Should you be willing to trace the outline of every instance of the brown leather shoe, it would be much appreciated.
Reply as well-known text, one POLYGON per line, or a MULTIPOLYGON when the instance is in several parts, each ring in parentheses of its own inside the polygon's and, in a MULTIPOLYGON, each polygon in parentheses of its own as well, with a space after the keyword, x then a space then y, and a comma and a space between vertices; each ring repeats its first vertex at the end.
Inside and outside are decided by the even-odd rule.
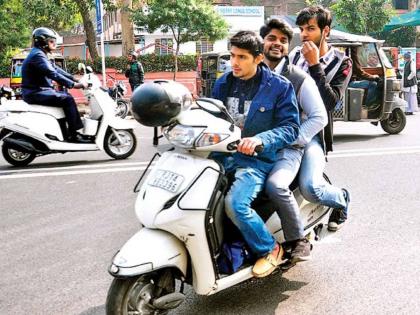
POLYGON ((265 256, 258 259, 254 265, 253 269, 252 270, 253 275, 258 278, 265 277, 271 274, 281 262, 282 261, 283 253, 283 249, 281 245, 277 243, 276 246, 273 251, 265 256))

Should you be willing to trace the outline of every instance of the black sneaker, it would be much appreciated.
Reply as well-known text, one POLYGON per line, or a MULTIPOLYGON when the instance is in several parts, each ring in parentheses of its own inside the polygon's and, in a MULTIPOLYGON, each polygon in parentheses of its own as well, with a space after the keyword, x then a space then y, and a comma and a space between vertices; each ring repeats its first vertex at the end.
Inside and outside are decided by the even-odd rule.
POLYGON ((342 227, 345 222, 347 218, 347 213, 349 209, 350 200, 350 196, 349 192, 345 189, 342 189, 344 196, 345 199, 347 203, 345 208, 338 209, 334 209, 331 214, 328 225, 328 230, 334 232, 338 230, 342 227))
POLYGON ((307 261, 311 259, 311 245, 308 239, 304 238, 303 239, 297 240, 292 248, 291 255, 291 261, 292 263, 296 263, 304 261, 307 261))

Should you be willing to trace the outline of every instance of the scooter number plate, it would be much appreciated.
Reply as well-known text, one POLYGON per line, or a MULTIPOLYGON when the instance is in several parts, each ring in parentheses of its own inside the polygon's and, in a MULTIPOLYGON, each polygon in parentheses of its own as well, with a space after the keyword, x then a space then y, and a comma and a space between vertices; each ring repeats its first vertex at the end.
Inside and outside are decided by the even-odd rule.
POLYGON ((185 178, 181 175, 165 170, 157 170, 155 176, 150 180, 149 185, 163 189, 172 192, 172 193, 176 193, 183 182, 185 178))

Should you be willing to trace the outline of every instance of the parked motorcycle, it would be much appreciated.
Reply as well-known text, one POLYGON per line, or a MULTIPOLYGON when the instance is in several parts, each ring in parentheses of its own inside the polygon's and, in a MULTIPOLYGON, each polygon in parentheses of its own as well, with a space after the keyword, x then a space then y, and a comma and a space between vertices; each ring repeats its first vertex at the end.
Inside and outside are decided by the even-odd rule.
POLYGON ((8 100, 16 99, 15 94, 13 89, 4 85, 0 87, 0 105, 8 100))
POLYGON ((77 152, 103 150, 111 157, 117 159, 124 159, 132 155, 136 148, 136 138, 133 132, 134 124, 129 121, 116 117, 114 109, 114 101, 108 94, 107 90, 101 87, 100 81, 89 66, 80 81, 86 82, 89 87, 85 92, 90 108, 90 115, 82 118, 84 126, 82 134, 89 138, 92 143, 72 143, 67 141, 67 130, 63 108, 38 105, 31 105, 21 100, 7 100, 0 107, 0 140, 3 140, 2 153, 6 161, 15 166, 26 166, 38 156, 54 153, 77 152))
MULTIPOLYGON (((115 278, 109 289, 106 304, 106 314, 166 314, 171 309, 178 307, 184 300, 184 284, 192 285, 195 292, 200 295, 211 295, 251 278, 253 261, 247 262, 237 271, 232 274, 225 274, 219 269, 218 259, 223 253, 223 245, 231 231, 225 226, 226 218, 224 207, 224 199, 229 186, 229 181, 221 165, 209 157, 210 152, 235 152, 237 143, 241 138, 241 130, 233 124, 232 119, 220 101, 207 98, 197 99, 194 106, 187 106, 184 101, 179 104, 184 108, 163 130, 164 137, 175 147, 162 154, 145 178, 147 170, 143 173, 135 189, 138 194, 135 206, 135 211, 142 227, 136 234, 131 237, 115 255, 109 268, 109 273, 115 278), (177 280, 181 285, 175 286, 177 280)), ((325 236, 331 208, 305 201, 295 183, 293 192, 300 206, 301 215, 305 228, 305 234, 313 242, 325 236)), ((284 243, 283 233, 279 219, 268 199, 260 196, 254 203, 253 207, 265 221, 270 231, 280 243, 284 243)), ((156 81, 142 85, 136 93, 140 97, 143 90, 150 89, 150 84, 163 86, 176 84, 168 81, 156 81)), ((135 103, 132 99, 134 117, 140 122, 151 113, 146 111, 139 114, 134 111, 135 103)), ((291 261, 286 259, 281 266, 282 271, 292 267, 291 261)), ((169 89, 183 92, 182 86, 169 89)), ((170 108, 175 104, 171 101, 164 105, 170 108)), ((154 95, 162 95, 158 87, 154 95)), ((186 96, 180 95, 179 99, 188 100, 186 96)), ((160 154, 156 154, 152 161, 160 154)))
POLYGON ((116 116, 123 118, 124 118, 128 115, 129 111, 129 102, 125 99, 123 98, 127 91, 127 87, 123 81, 115 81, 114 79, 114 82, 113 87, 109 88, 108 91, 109 94, 114 100, 117 104, 116 111, 116 116))

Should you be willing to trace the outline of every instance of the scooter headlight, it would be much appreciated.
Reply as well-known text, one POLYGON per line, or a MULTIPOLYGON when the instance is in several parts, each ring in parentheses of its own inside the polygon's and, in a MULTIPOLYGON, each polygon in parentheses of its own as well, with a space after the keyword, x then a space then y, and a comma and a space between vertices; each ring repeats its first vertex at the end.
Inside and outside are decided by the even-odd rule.
POLYGON ((197 141, 196 144, 197 147, 202 147, 214 145, 219 143, 226 139, 229 135, 225 134, 215 133, 203 133, 197 141))
POLYGON ((185 148, 190 149, 194 148, 194 143, 195 141, 205 129, 205 127, 196 127, 177 124, 178 125, 170 126, 164 129, 163 133, 169 142, 177 146, 185 148))

